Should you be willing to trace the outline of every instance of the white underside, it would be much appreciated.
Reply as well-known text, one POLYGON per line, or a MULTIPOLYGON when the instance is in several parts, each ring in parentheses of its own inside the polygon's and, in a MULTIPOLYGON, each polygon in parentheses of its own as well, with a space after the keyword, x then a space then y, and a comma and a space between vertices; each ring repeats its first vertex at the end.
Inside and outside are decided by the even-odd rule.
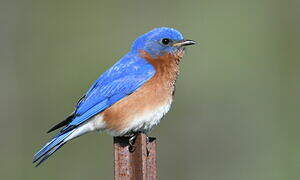
POLYGON ((99 131, 105 131, 112 135, 113 136, 121 136, 127 133, 132 131, 135 132, 139 131, 147 133, 148 132, 154 127, 158 125, 163 117, 169 110, 171 106, 172 100, 171 98, 166 104, 155 109, 146 111, 141 114, 136 115, 128 126, 128 127, 120 131, 116 131, 108 129, 106 129, 106 125, 104 121, 102 116, 98 115, 95 116, 79 127, 71 134, 64 140, 65 142, 75 138, 79 136, 89 132, 98 130, 99 131))
POLYGON ((128 127, 124 129, 121 131, 114 131, 107 129, 106 131, 113 136, 121 136, 127 133, 132 131, 135 132, 139 131, 147 133, 147 132, 151 131, 152 128, 158 125, 163 117, 169 110, 171 106, 172 100, 169 100, 166 104, 155 109, 146 111, 142 114, 140 114, 136 115, 128 126, 128 127))
POLYGON ((97 115, 93 117, 85 123, 77 128, 77 129, 64 140, 66 142, 77 137, 89 132, 99 130, 103 130, 105 127, 106 126, 104 120, 103 122, 103 117, 99 115, 97 115))

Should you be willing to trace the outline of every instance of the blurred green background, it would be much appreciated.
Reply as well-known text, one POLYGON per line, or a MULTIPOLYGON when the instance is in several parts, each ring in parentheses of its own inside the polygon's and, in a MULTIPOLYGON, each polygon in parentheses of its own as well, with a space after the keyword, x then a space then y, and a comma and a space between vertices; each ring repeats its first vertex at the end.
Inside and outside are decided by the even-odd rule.
POLYGON ((34 152, 52 136, 45 133, 50 127, 61 120, 72 111, 77 100, 97 77, 129 50, 131 42, 138 36, 156 27, 165 26, 173 27, 181 31, 186 37, 198 41, 198 46, 189 48, 181 64, 181 73, 177 85, 176 99, 171 111, 157 128, 150 134, 158 138, 158 153, 159 179, 240 180, 276 180, 299 179, 300 157, 299 127, 300 95, 300 71, 299 47, 300 38, 300 1, 252 0, 147 1, 143 0, 125 1, 31 0, 0 0, 0 78, 1 82, 0 95, 0 161, 0 169, 1 179, 35 180, 70 179, 74 180, 91 179, 113 179, 113 169, 112 137, 106 134, 91 133, 69 143, 39 168, 34 168, 31 162, 34 152))

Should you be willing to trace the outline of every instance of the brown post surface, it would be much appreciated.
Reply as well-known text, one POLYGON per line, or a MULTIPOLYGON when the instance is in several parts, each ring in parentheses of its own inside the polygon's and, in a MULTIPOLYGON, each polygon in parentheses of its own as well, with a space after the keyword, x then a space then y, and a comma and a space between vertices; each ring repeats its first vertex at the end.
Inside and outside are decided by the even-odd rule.
POLYGON ((138 134, 134 144, 134 148, 132 149, 128 148, 130 147, 128 143, 128 138, 124 137, 114 137, 114 172, 115 180, 157 180, 157 174, 156 151, 156 139, 149 137, 149 140, 147 140, 147 136, 143 133, 138 134))

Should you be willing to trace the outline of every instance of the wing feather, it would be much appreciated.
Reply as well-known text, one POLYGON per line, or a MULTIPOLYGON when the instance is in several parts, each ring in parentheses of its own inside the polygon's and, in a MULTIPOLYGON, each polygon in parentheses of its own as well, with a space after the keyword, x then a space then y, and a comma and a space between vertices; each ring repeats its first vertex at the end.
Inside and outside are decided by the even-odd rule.
POLYGON ((87 120, 101 112, 123 98, 134 92, 136 90, 146 82, 155 74, 155 70, 153 66, 144 59, 140 57, 127 55, 99 77, 84 96, 78 103, 75 111, 74 118, 66 127, 62 129, 62 133, 73 129, 87 120))

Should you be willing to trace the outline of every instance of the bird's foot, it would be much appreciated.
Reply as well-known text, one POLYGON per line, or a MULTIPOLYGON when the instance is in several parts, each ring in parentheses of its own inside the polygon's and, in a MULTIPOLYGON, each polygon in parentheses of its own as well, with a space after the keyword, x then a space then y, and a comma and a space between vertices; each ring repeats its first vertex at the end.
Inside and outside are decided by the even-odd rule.
POLYGON ((134 152, 135 148, 134 144, 137 137, 137 135, 135 132, 129 139, 128 141, 129 145, 129 150, 130 152, 134 152))

